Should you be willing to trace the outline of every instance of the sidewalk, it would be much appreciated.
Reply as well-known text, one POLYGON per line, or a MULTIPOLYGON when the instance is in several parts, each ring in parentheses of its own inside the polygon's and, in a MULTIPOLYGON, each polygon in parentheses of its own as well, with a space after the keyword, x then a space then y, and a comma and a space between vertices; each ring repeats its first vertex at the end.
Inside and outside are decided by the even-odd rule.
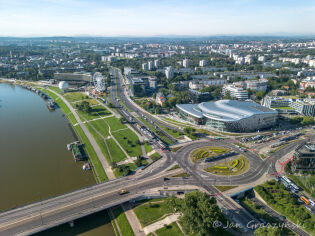
POLYGON ((139 221, 131 207, 130 203, 129 202, 121 205, 127 218, 132 228, 135 235, 138 236, 144 236, 145 234, 142 230, 142 228, 139 221))

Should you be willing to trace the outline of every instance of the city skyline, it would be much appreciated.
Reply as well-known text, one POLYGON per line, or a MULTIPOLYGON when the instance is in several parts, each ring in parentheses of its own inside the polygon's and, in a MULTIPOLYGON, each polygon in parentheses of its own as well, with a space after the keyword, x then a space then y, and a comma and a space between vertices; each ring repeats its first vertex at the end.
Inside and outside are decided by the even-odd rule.
POLYGON ((139 0, 131 1, 121 0, 104 2, 97 0, 88 1, 84 0, 77 1, 71 0, 60 1, 56 0, 45 0, 25 1, 15 0, 11 1, 5 0, 0 0, 1 7, 0 12, 0 20, 6 24, 0 24, 0 36, 82 36, 171 36, 202 36, 227 35, 315 35, 315 15, 311 13, 315 12, 315 4, 312 0, 294 1, 285 1, 281 0, 276 2, 255 0, 227 0, 219 2, 202 0, 182 2, 178 0, 166 1, 147 1, 139 0))

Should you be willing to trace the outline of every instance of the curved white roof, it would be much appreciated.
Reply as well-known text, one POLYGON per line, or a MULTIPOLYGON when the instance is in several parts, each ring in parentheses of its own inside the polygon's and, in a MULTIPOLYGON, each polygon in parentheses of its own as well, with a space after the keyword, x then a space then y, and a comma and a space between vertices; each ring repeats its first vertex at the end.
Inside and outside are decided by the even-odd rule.
POLYGON ((261 114, 277 114, 277 111, 273 110, 251 101, 224 100, 221 100, 213 102, 205 102, 198 104, 181 104, 175 105, 180 109, 189 114, 198 118, 200 118, 203 116, 212 119, 223 121, 237 121, 254 115, 261 114))

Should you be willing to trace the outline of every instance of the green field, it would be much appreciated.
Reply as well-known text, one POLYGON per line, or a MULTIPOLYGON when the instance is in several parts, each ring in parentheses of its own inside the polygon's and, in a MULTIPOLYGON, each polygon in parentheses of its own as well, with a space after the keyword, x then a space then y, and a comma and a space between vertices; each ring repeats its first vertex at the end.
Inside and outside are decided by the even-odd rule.
POLYGON ((156 232, 155 230, 156 235, 161 236, 179 236, 184 235, 181 231, 176 222, 174 222, 169 225, 162 227, 164 228, 158 229, 156 232))
POLYGON ((226 148, 220 147, 216 147, 208 146, 206 147, 202 147, 195 150, 191 152, 190 158, 192 162, 196 162, 203 159, 208 158, 221 154, 229 152, 230 150, 226 148))
POLYGON ((266 201, 268 205, 281 214, 285 216, 289 219, 296 224, 303 225, 303 229, 308 232, 312 235, 315 235, 315 217, 307 211, 303 205, 298 202, 296 198, 292 196, 292 194, 285 189, 284 185, 283 185, 273 180, 265 183, 261 185, 259 185, 254 188, 259 195, 266 201))
POLYGON ((240 156, 239 158, 220 164, 208 167, 204 170, 206 171, 213 174, 222 175, 239 175, 246 172, 249 168, 250 165, 248 161, 244 156, 240 156))
POLYGON ((151 145, 150 145, 146 142, 144 142, 144 146, 146 153, 148 153, 152 151, 153 149, 151 145))
POLYGON ((125 130, 120 131, 112 133, 112 134, 120 144, 125 150, 128 154, 130 156, 137 156, 142 155, 142 153, 141 146, 136 142, 139 142, 138 136, 133 132, 129 129, 125 129, 125 130))
POLYGON ((128 127, 124 124, 122 124, 120 120, 115 117, 109 117, 104 120, 108 123, 107 124, 111 127, 111 131, 113 134, 113 132, 121 129, 125 129, 128 127))
POLYGON ((88 113, 78 110, 76 110, 78 114, 86 120, 91 120, 102 117, 106 116, 111 114, 107 109, 100 105, 95 106, 91 107, 91 111, 92 112, 88 113))
POLYGON ((121 233, 122 233, 123 236, 134 236, 134 233, 124 212, 122 208, 123 207, 118 207, 113 210, 113 213, 115 217, 117 223, 121 233))
POLYGON ((104 137, 108 137, 109 135, 108 125, 107 125, 103 119, 99 119, 101 120, 90 121, 89 124, 93 125, 104 137))
POLYGON ((117 162, 118 162, 122 161, 126 159, 126 157, 124 153, 117 144, 112 138, 106 140, 107 145, 109 148, 110 156, 112 157, 112 161, 117 162))
POLYGON ((222 192, 227 191, 234 188, 239 187, 237 186, 215 186, 216 188, 222 192))
POLYGON ((70 102, 72 103, 73 102, 81 101, 85 99, 88 99, 89 97, 81 92, 68 92, 70 93, 65 93, 63 96, 70 102))
POLYGON ((183 136, 183 133, 181 133, 176 130, 171 129, 161 125, 160 127, 166 132, 170 135, 175 138, 179 138, 179 137, 183 136))
POLYGON ((170 207, 166 200, 160 199, 162 200, 158 202, 156 201, 148 201, 134 208, 134 211, 142 226, 144 227, 162 219, 169 215, 173 213, 173 211, 170 207))
POLYGON ((179 165, 174 165, 174 166, 167 170, 168 171, 170 171, 180 168, 179 165))

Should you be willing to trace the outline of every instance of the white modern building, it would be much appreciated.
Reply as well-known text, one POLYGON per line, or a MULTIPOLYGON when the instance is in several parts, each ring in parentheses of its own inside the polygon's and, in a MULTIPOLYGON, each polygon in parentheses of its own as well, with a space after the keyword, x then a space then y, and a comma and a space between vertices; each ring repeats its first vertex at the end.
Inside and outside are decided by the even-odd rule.
POLYGON ((93 78, 93 83, 96 90, 96 91, 100 92, 104 92, 106 87, 105 80, 104 76, 99 72, 95 72, 97 73, 94 73, 93 78))
POLYGON ((206 60, 200 60, 199 65, 201 67, 205 67, 207 65, 206 60))
POLYGON ((188 68, 189 66, 189 59, 184 59, 183 62, 183 66, 184 68, 188 68))
POLYGON ((244 100, 248 99, 248 92, 242 88, 236 87, 235 85, 229 84, 228 85, 224 85, 223 88, 222 93, 223 91, 223 95, 226 95, 228 92, 232 98, 235 98, 239 100, 244 100))
POLYGON ((174 77, 174 69, 170 66, 165 69, 165 74, 167 79, 170 79, 174 77))
POLYGON ((178 113, 181 118, 199 125, 205 125, 217 130, 235 132, 251 132, 271 127, 275 125, 277 121, 278 113, 277 111, 264 107, 254 102, 250 101, 222 100, 218 101, 212 102, 205 102, 198 104, 177 104, 178 113))
POLYGON ((154 69, 154 65, 153 61, 149 61, 148 64, 148 70, 150 70, 150 71, 154 69))
POLYGON ((155 61, 154 59, 154 66, 157 70, 160 66, 160 62, 157 58, 155 61))

